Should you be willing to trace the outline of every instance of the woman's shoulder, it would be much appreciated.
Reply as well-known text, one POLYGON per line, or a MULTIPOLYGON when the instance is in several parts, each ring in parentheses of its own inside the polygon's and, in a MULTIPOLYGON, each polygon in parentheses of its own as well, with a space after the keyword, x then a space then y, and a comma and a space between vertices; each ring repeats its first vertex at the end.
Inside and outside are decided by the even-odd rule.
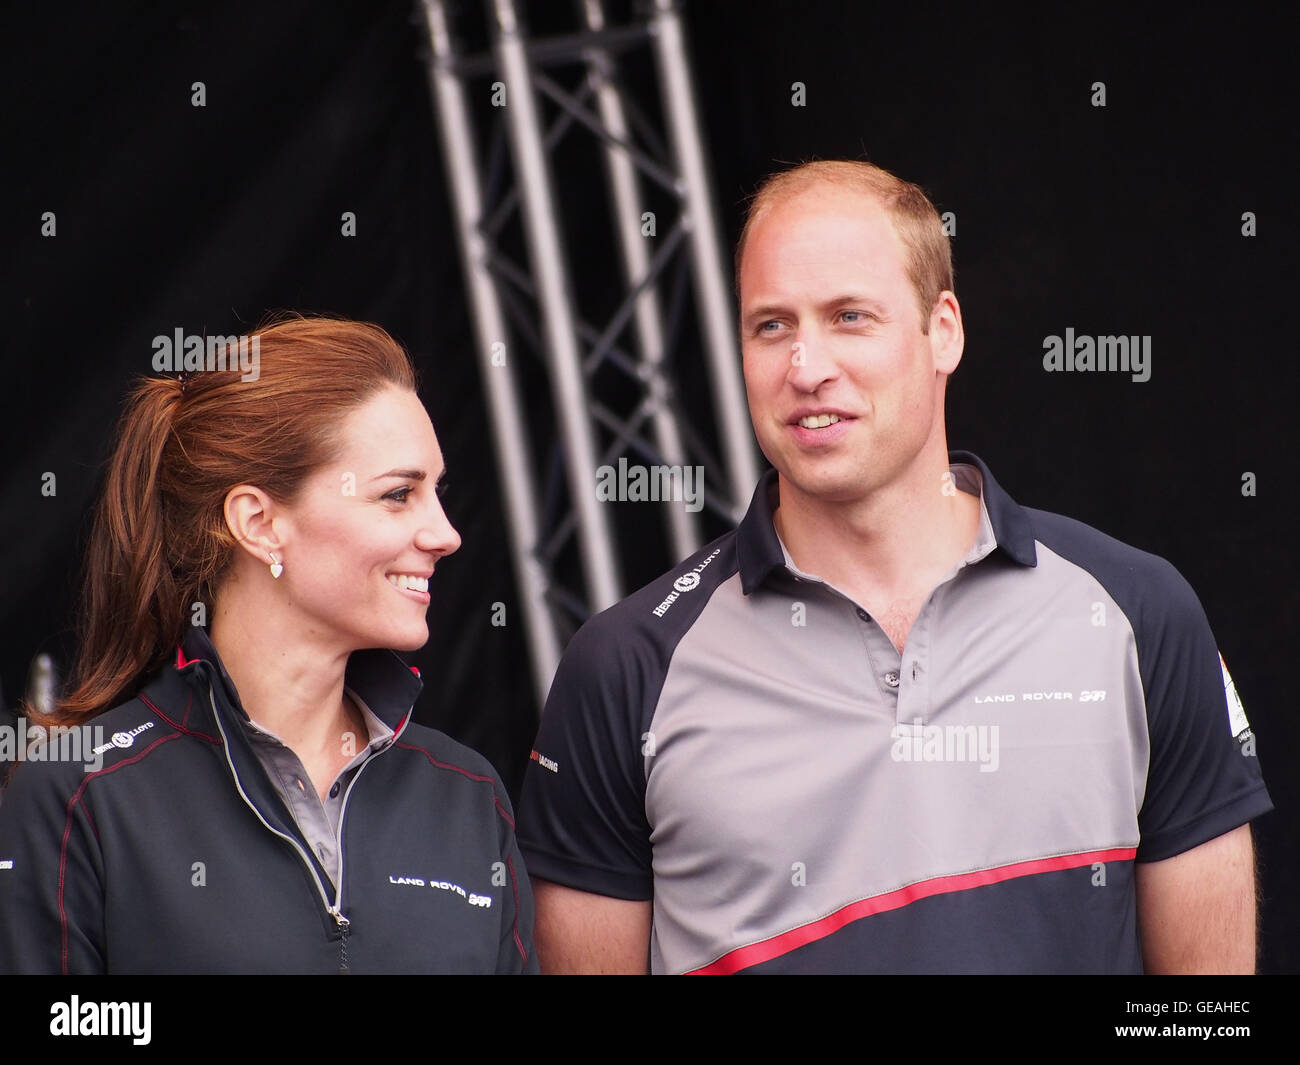
POLYGON ((497 791, 505 792, 500 777, 488 759, 473 749, 436 729, 411 722, 397 740, 397 746, 424 754, 431 768, 440 771, 459 775, 467 780, 492 784, 497 791))
MULTIPOLYGON (((135 785, 156 761, 151 755, 169 740, 189 736, 215 743, 215 739, 199 728, 188 728, 178 720, 189 715, 175 709, 176 692, 160 688, 160 677, 116 705, 82 720, 43 727, 20 718, 14 734, 16 761, 9 781, 12 787, 21 775, 37 786, 68 792, 84 793, 88 783, 104 778, 114 780, 114 787, 135 785)), ((173 757, 164 760, 174 765, 173 757)))

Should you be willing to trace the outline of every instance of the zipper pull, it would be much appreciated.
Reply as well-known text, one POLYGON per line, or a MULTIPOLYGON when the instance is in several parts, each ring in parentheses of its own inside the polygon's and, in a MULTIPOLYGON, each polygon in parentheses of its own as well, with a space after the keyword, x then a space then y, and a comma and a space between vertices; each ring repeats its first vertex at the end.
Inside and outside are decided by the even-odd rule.
POLYGON ((347 943, 351 922, 341 911, 337 906, 328 907, 328 911, 334 919, 341 933, 340 944, 340 972, 349 972, 347 956, 347 943))

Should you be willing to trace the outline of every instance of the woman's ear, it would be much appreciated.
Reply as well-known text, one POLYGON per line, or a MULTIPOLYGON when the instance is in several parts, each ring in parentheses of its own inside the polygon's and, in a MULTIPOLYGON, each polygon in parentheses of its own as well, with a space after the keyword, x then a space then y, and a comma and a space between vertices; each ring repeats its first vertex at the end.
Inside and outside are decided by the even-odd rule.
POLYGON ((223 510, 226 523, 233 537, 242 549, 262 565, 268 564, 272 555, 281 556, 283 546, 275 527, 278 505, 261 489, 251 485, 241 484, 231 489, 226 495, 223 510))

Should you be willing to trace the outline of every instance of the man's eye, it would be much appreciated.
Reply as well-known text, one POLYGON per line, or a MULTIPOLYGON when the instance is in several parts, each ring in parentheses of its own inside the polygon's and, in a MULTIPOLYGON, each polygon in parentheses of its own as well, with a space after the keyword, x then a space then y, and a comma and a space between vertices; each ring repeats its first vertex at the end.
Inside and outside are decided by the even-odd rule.
POLYGON ((759 324, 757 331, 759 334, 768 333, 774 333, 780 327, 781 323, 777 320, 769 320, 759 324))
POLYGON ((849 310, 841 313, 841 318, 845 321, 851 324, 855 324, 866 320, 867 316, 862 312, 849 310))
POLYGON ((383 498, 392 500, 399 503, 405 503, 413 490, 411 487, 402 487, 385 494, 383 498))
POLYGON ((445 479, 437 482, 434 487, 437 497, 440 499, 444 498, 448 490, 448 484, 445 479))

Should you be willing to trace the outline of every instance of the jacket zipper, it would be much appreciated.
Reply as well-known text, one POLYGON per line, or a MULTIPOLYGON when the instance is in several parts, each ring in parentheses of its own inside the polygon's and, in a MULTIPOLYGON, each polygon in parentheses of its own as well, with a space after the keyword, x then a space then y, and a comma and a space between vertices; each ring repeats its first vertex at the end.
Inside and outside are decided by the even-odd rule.
MULTIPOLYGON (((290 843, 303 862, 313 883, 316 887, 326 911, 335 922, 340 932, 340 972, 348 972, 347 949, 347 939, 351 929, 351 920, 341 913, 344 853, 342 846, 342 835, 343 821, 350 792, 364 769, 374 759, 369 759, 360 766, 348 786, 340 811, 339 824, 336 833, 336 846, 339 857, 339 882, 336 887, 335 900, 332 904, 305 850, 295 838, 272 827, 243 789, 229 752, 229 741, 215 703, 212 687, 209 680, 209 700, 218 729, 222 737, 224 753, 238 792, 245 803, 267 830, 290 843)), ((409 712, 402 722, 403 727, 409 718, 409 712)), ((394 743, 400 732, 395 732, 393 738, 394 743)))
MULTIPOLYGON (((330 911, 339 925, 341 933, 340 948, 340 972, 348 971, 347 957, 347 938, 350 932, 351 921, 341 914, 341 899, 344 876, 345 851, 342 842, 343 831, 347 807, 351 792, 361 774, 382 751, 376 751, 375 755, 363 762, 354 774, 345 791, 339 813, 338 825, 336 831, 336 852, 338 856, 338 882, 336 886, 335 905, 330 911)), ((392 736, 386 750, 393 745, 404 730, 410 718, 410 708, 392 736)), ((355 701, 360 702, 359 696, 353 695, 355 701)))

